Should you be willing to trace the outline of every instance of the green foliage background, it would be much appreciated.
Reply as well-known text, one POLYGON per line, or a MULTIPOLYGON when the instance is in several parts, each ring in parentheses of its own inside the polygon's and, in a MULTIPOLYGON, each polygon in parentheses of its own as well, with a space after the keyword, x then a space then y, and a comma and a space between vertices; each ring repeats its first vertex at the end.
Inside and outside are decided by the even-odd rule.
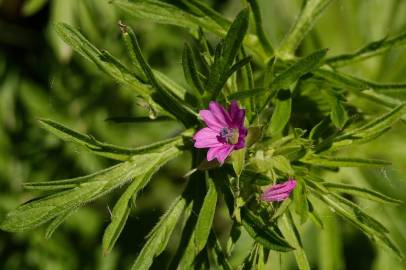
MULTIPOLYGON (((116 124, 104 120, 112 116, 148 115, 148 111, 140 100, 135 99, 132 92, 106 76, 74 52, 56 36, 52 23, 63 21, 77 28, 99 48, 105 48, 121 60, 127 59, 117 24, 120 19, 131 25, 138 35, 143 52, 151 66, 186 86, 181 65, 183 43, 191 38, 185 31, 172 26, 158 25, 145 20, 137 20, 126 16, 105 1, 93 0, 29 0, 1 0, 0 5, 0 210, 2 215, 35 196, 22 190, 22 182, 69 178, 91 173, 111 165, 110 161, 98 157, 71 144, 63 142, 43 130, 37 121, 38 118, 50 118, 82 132, 91 134, 101 140, 120 145, 139 146, 170 137, 182 129, 175 122, 116 124)), ((114 193, 80 209, 65 222, 49 240, 44 239, 44 228, 24 233, 11 234, 0 231, 0 269, 129 269, 143 244, 145 236, 184 186, 186 180, 182 177, 190 166, 190 156, 183 155, 163 167, 137 199, 137 209, 132 212, 125 228, 109 256, 102 256, 101 244, 103 232, 110 219, 109 208, 117 198, 114 193)), ((340 0, 332 2, 299 49, 299 55, 306 55, 320 48, 329 48, 329 56, 352 52, 372 41, 399 34, 406 30, 406 2, 399 0, 340 0)), ((404 269, 406 265, 372 244, 361 232, 327 212, 322 213, 326 228, 321 232, 308 222, 302 231, 305 247, 311 265, 318 269, 404 269)), ((361 186, 368 186, 406 202, 406 149, 404 141, 406 128, 403 122, 398 122, 393 129, 377 140, 357 148, 357 156, 390 160, 394 165, 384 169, 343 168, 338 174, 326 175, 326 178, 361 186)), ((394 48, 385 54, 342 68, 347 73, 378 82, 406 82, 406 49, 394 48)), ((265 28, 273 44, 279 44, 300 10, 302 1, 288 0, 261 0, 260 4, 265 28)), ((386 225, 402 251, 406 253, 406 210, 404 205, 396 207, 361 201, 361 206, 386 225)), ((231 19, 243 7, 239 0, 206 2, 231 19)), ((231 261, 237 264, 244 258, 250 245, 249 237, 242 235, 243 243, 237 247, 231 261)), ((361 99, 353 101, 366 113, 384 112, 381 107, 361 99)), ((153 269, 161 269, 177 248, 172 245, 153 264, 153 269)), ((296 269, 292 255, 284 255, 274 265, 283 269, 296 269)), ((230 228, 220 212, 215 220, 215 228, 226 233, 230 228)), ((406 98, 403 92, 397 91, 390 94, 400 99, 406 98)), ((312 108, 303 108, 304 114, 312 108)))

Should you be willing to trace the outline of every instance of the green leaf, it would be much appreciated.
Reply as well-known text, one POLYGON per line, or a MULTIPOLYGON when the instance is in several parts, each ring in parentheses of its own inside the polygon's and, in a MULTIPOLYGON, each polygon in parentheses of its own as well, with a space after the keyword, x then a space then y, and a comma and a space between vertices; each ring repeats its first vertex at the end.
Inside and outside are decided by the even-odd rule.
POLYGON ((307 257, 303 248, 301 239, 300 238, 299 232, 290 213, 286 212, 279 220, 279 224, 283 234, 286 238, 294 247, 293 253, 296 259, 297 265, 300 270, 310 270, 310 266, 307 257))
POLYGON ((176 148, 171 148, 161 153, 141 154, 130 160, 93 174, 81 177, 66 180, 32 183, 31 188, 50 190, 62 189, 62 191, 29 202, 13 210, 6 216, 5 220, 1 223, 0 228, 7 231, 24 231, 32 229, 41 225, 63 214, 95 199, 130 181, 135 178, 144 174, 153 168, 158 160, 166 158, 170 159, 176 157, 181 151, 176 148))
POLYGON ((335 67, 343 66, 349 64, 364 60, 377 55, 384 53, 390 49, 406 45, 406 32, 405 32, 391 38, 385 37, 379 40, 370 43, 361 48, 355 52, 350 54, 344 54, 336 56, 326 59, 325 63, 331 65, 335 67))
POLYGON ((216 188, 212 179, 208 177, 206 181, 208 188, 208 190, 198 217, 195 230, 194 239, 195 243, 196 253, 199 253, 205 246, 209 236, 211 230, 215 212, 216 208, 218 194, 216 188))
POLYGON ((292 104, 291 94, 290 90, 286 89, 282 89, 278 91, 278 93, 276 99, 274 112, 273 112, 270 124, 270 133, 273 135, 277 134, 283 131, 283 130, 289 121, 291 113, 291 102, 292 104))
POLYGON ((330 114, 331 120, 333 123, 337 128, 342 129, 346 123, 348 119, 348 115, 342 103, 337 99, 333 104, 332 109, 330 114))
POLYGON ((146 171, 143 175, 139 176, 134 179, 126 190, 121 196, 116 203, 113 209, 111 218, 111 222, 104 232, 102 245, 104 254, 108 254, 112 249, 114 245, 121 233, 124 227, 131 209, 131 200, 136 196, 138 191, 144 188, 150 180, 152 176, 160 167, 174 157, 166 154, 161 157, 158 157, 148 171, 146 171))
POLYGON ((258 3, 257 0, 248 0, 249 3, 254 17, 256 33, 260 42, 260 43, 264 50, 265 51, 270 55, 274 54, 273 53, 273 49, 271 44, 263 28, 262 22, 262 18, 260 8, 258 3))
POLYGON ((145 270, 149 269, 153 262, 153 259, 161 253, 166 247, 169 241, 171 235, 180 217, 184 211, 187 205, 186 199, 182 197, 178 197, 169 208, 165 214, 150 233, 146 242, 133 265, 131 269, 136 270, 145 270))
POLYGON ((242 148, 242 149, 237 150, 232 153, 232 163, 234 170, 234 171, 238 178, 241 174, 244 168, 246 148, 242 148))
POLYGON ((288 175, 293 175, 294 173, 294 172, 290 164, 290 161, 285 157, 281 155, 274 155, 270 160, 270 162, 271 166, 280 171, 288 175))
POLYGON ((182 145, 182 137, 177 137, 162 141, 149 145, 136 148, 126 148, 109 144, 103 143, 95 139, 94 137, 77 132, 65 126, 47 119, 40 119, 39 121, 45 129, 63 140, 73 142, 78 144, 93 152, 98 155, 117 160, 124 161, 129 160, 133 156, 149 152, 160 152, 168 149, 174 146, 178 146, 182 145))
POLYGON ((352 158, 341 157, 319 156, 311 155, 299 160, 304 163, 318 166, 331 167, 353 167, 374 166, 379 166, 379 167, 391 165, 391 163, 387 161, 375 159, 352 158))
POLYGON ((193 53, 192 48, 187 44, 185 44, 185 45, 182 58, 182 62, 184 74, 185 78, 189 85, 193 87, 198 93, 203 94, 205 90, 203 82, 200 80, 200 76, 199 73, 193 53))
POLYGON ((315 23, 321 15, 321 14, 331 1, 332 0, 309 0, 305 2, 305 5, 295 22, 290 29, 288 33, 282 41, 278 50, 277 51, 277 55, 283 58, 292 58, 296 49, 300 44, 303 39, 306 35, 312 28, 315 23))
POLYGON ((135 74, 131 72, 117 60, 111 56, 108 52, 102 52, 93 45, 78 31, 72 27, 64 23, 57 23, 55 26, 55 30, 62 39, 78 53, 91 62, 92 62, 101 70, 119 82, 128 86, 142 96, 148 99, 151 92, 150 87, 138 80, 135 74))
POLYGON ((306 190, 305 185, 303 181, 296 181, 297 185, 293 191, 293 199, 295 206, 295 212, 299 215, 301 224, 305 223, 308 217, 309 213, 309 207, 306 194, 306 190))
POLYGON ((236 57, 248 28, 249 10, 245 9, 239 13, 234 21, 230 27, 225 38, 222 44, 222 48, 219 53, 218 57, 215 57, 214 62, 211 67, 206 87, 208 91, 213 92, 213 99, 215 99, 219 94, 223 86, 228 78, 226 77, 236 57))
POLYGON ((339 192, 351 195, 357 196, 381 203, 400 204, 404 203, 403 202, 403 201, 393 198, 373 190, 346 184, 332 183, 328 182, 324 182, 323 185, 328 189, 332 191, 339 192))
POLYGON ((264 222, 261 218, 257 216, 250 210, 243 206, 241 210, 242 223, 245 229, 250 235, 253 239, 260 243, 265 247, 270 249, 279 251, 283 252, 292 251, 294 248, 279 234, 270 226, 264 222))
POLYGON ((131 43, 134 50, 134 53, 139 65, 141 68, 149 83, 153 88, 155 92, 152 96, 153 100, 156 102, 182 122, 186 126, 190 126, 195 119, 197 115, 188 105, 178 97, 159 84, 151 68, 144 58, 141 51, 138 41, 133 31, 128 27, 121 23, 121 31, 124 33, 128 33, 131 40, 131 43))

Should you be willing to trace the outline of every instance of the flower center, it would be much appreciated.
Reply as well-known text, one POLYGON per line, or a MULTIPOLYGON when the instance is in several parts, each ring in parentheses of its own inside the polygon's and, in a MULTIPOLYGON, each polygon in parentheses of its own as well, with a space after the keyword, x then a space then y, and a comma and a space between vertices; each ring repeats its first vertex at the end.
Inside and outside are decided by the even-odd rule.
POLYGON ((233 144, 231 145, 237 144, 239 137, 239 132, 237 128, 222 128, 220 131, 220 135, 219 133, 220 138, 228 144, 233 144))

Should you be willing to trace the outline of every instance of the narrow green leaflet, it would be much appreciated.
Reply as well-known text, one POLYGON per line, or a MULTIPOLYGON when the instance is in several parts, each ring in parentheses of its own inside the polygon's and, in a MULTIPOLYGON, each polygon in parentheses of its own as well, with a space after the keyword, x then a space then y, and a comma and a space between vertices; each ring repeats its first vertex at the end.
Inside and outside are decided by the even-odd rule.
POLYGON ((269 92, 269 89, 263 88, 257 88, 249 90, 244 90, 233 93, 228 96, 228 99, 231 100, 241 100, 254 97, 269 92))
MULTIPOLYGON (((119 24, 122 34, 122 38, 127 49, 127 52, 135 69, 136 75, 140 77, 144 81, 148 81, 137 59, 137 54, 136 56, 135 49, 133 40, 134 38, 134 34, 131 29, 124 24, 120 20, 119 24)), ((152 70, 154 75, 160 84, 170 90, 170 92, 181 99, 185 99, 187 91, 185 88, 175 82, 164 74, 157 70, 152 70)))
POLYGON ((347 146, 354 143, 360 144, 365 143, 374 139, 380 136, 389 130, 394 123, 402 117, 405 111, 405 104, 401 104, 396 107, 387 113, 372 120, 357 128, 348 131, 341 135, 336 137, 333 143, 332 150, 342 146, 347 146))
POLYGON ((384 53, 390 49, 406 45, 406 32, 405 32, 391 38, 385 37, 379 40, 371 42, 360 49, 353 53, 348 54, 344 54, 336 56, 326 59, 325 63, 337 67, 342 66, 360 61, 384 53))
POLYGON ((182 122, 186 126, 190 126, 197 115, 188 105, 178 97, 159 84, 151 68, 144 58, 139 45, 136 37, 133 31, 128 27, 122 24, 121 25, 121 31, 124 33, 128 33, 130 37, 134 55, 137 61, 149 83, 155 91, 152 95, 152 99, 182 122))
POLYGON ((116 59, 106 52, 102 52, 93 45, 78 31, 72 27, 64 23, 57 23, 55 26, 55 30, 61 38, 77 52, 88 60, 96 64, 99 69, 106 73, 119 82, 124 84, 135 90, 140 95, 146 98, 148 98, 151 92, 150 86, 144 84, 138 80, 135 74, 130 71, 116 59))
POLYGON ((240 176, 244 168, 245 162, 246 147, 233 152, 232 157, 232 162, 234 170, 235 174, 236 172, 237 177, 241 177, 240 176))
POLYGON ((352 134, 367 133, 378 131, 379 131, 388 127, 389 127, 401 117, 405 112, 404 107, 405 109, 405 104, 402 104, 385 114, 367 123, 359 128, 358 128, 351 132, 352 134))
POLYGON ((353 89, 357 90, 361 90, 372 89, 383 93, 390 90, 400 90, 404 91, 406 88, 406 83, 379 83, 359 78, 340 72, 336 71, 332 71, 325 68, 320 68, 314 72, 315 76, 321 78, 329 82, 333 86, 341 88, 349 88, 349 90, 353 89))
POLYGON ((50 239, 56 229, 78 208, 79 208, 79 206, 68 210, 64 213, 62 213, 50 222, 46 229, 45 236, 46 239, 50 239))
MULTIPOLYGON (((209 12, 206 8, 203 7, 204 5, 197 1, 190 2, 187 6, 193 5, 195 7, 194 11, 198 10, 206 15, 202 16, 196 16, 190 13, 184 11, 173 5, 155 0, 138 0, 129 2, 124 0, 113 0, 112 3, 130 16, 137 18, 146 19, 158 23, 175 25, 181 27, 189 29, 193 32, 197 32, 199 27, 205 30, 213 33, 221 37, 225 37, 229 28, 230 27, 226 27, 226 21, 215 15, 213 11, 209 12)), ((262 48, 258 42, 258 38, 254 35, 248 34, 244 40, 244 45, 255 55, 257 60, 261 62, 267 62, 271 55, 267 54, 262 48)), ((228 21, 227 24, 231 24, 228 21)))
POLYGON ((180 197, 176 199, 168 210, 151 232, 148 236, 148 239, 137 258, 133 265, 131 269, 136 270, 145 270, 149 269, 153 262, 154 258, 164 251, 168 243, 172 233, 178 221, 185 209, 187 205, 187 201, 184 197, 180 197))
POLYGON ((333 102, 330 115, 332 123, 338 128, 341 129, 343 128, 348 119, 348 115, 342 103, 338 99, 334 102, 333 102))
POLYGON ((82 184, 78 187, 49 196, 45 198, 33 201, 19 207, 9 212, 3 221, 0 225, 0 229, 11 232, 20 232, 29 230, 37 227, 61 215, 65 215, 66 211, 77 208, 79 205, 89 201, 95 196, 100 193, 107 181, 99 181, 95 182, 82 184))
POLYGON ((102 244, 104 255, 110 252, 124 227, 129 214, 131 210, 131 199, 136 195, 138 191, 145 187, 154 173, 163 165, 175 156, 169 155, 162 155, 155 160, 155 164, 151 165, 150 169, 140 176, 134 179, 126 190, 121 196, 117 202, 113 209, 111 218, 111 222, 105 231, 102 244))
POLYGON ((139 116, 140 117, 122 116, 124 117, 117 116, 119 117, 110 117, 105 119, 105 121, 119 124, 122 123, 157 123, 169 121, 175 121, 175 119, 171 117, 167 116, 158 116, 155 118, 139 116))
POLYGON ((285 174, 289 175, 293 175, 294 173, 294 172, 290 164, 290 162, 285 156, 281 155, 274 155, 269 161, 272 167, 280 171, 285 174))
POLYGON ((63 190, 48 196, 31 201, 9 212, 4 221, 1 223, 0 228, 7 231, 24 231, 32 229, 41 225, 63 214, 106 194, 116 188, 149 171, 155 164, 156 160, 164 157, 173 158, 177 156, 181 151, 174 147, 162 153, 155 153, 139 155, 134 159, 119 164, 104 170, 87 176, 65 180, 34 183, 30 185, 33 188, 48 190, 62 189, 63 190))
POLYGON ((275 78, 271 82, 270 86, 272 90, 278 90, 284 88, 288 88, 294 83, 302 76, 315 70, 322 64, 322 61, 326 54, 329 49, 321 49, 300 59, 292 65, 290 66, 279 75, 275 78))
POLYGON ((132 156, 149 152, 160 152, 168 149, 174 146, 178 146, 182 145, 182 137, 177 137, 162 141, 149 145, 136 148, 126 148, 105 143, 103 143, 95 139, 94 137, 77 132, 65 126, 47 119, 40 119, 40 123, 45 129, 63 140, 73 142, 85 147, 96 154, 109 158, 117 160, 124 161, 129 160, 132 156))
POLYGON ((297 265, 300 270, 309 270, 311 269, 304 250, 300 238, 299 232, 289 211, 280 218, 278 223, 283 234, 286 238, 294 247, 293 253, 296 259, 297 265))
POLYGON ((197 253, 201 251, 205 246, 209 236, 211 230, 215 212, 216 208, 218 194, 214 183, 211 178, 207 178, 207 182, 208 190, 206 195, 201 209, 197 220, 194 238, 197 253))
POLYGON ((305 36, 310 31, 317 20, 321 15, 323 11, 328 5, 333 0, 308 0, 305 5, 295 22, 285 37, 277 51, 277 55, 283 58, 292 58, 297 48, 305 36))
POLYGON ((309 204, 308 204, 306 188, 305 183, 302 181, 297 181, 297 185, 294 190, 293 193, 295 209, 295 212, 299 215, 300 219, 300 224, 301 224, 305 223, 308 217, 309 213, 309 204))
POLYGON ((224 40, 221 44, 221 49, 216 57, 215 56, 214 62, 211 67, 206 87, 208 91, 212 92, 213 98, 214 99, 218 96, 223 86, 226 82, 228 73, 236 57, 248 28, 249 14, 249 9, 245 9, 239 13, 234 21, 230 27, 224 40))
POLYGON ((355 186, 352 185, 336 183, 324 182, 323 185, 328 189, 332 191, 339 192, 351 195, 357 196, 381 203, 400 204, 404 203, 403 202, 403 201, 393 198, 373 190, 355 186))
POLYGON ((231 270, 232 268, 225 253, 222 248, 219 240, 215 234, 213 228, 210 233, 208 241, 208 245, 214 249, 217 265, 222 267, 222 269, 227 270, 231 270))
POLYGON ((206 245, 210 233, 212 229, 212 224, 216 208, 218 194, 217 193, 216 186, 211 178, 206 178, 206 181, 208 188, 207 194, 204 198, 203 203, 201 207, 195 224, 189 240, 186 247, 183 251, 178 265, 178 269, 190 269, 195 261, 197 255, 203 250, 206 245))
POLYGON ((322 194, 317 191, 313 191, 313 194, 318 198, 324 202, 332 209, 338 214, 344 218, 366 234, 371 237, 378 240, 382 243, 398 257, 400 258, 404 257, 400 251, 388 236, 384 233, 379 232, 374 229, 369 227, 369 226, 358 219, 355 213, 348 210, 344 207, 337 201, 333 198, 322 194))
POLYGON ((356 204, 349 200, 341 196, 334 193, 331 193, 332 198, 333 197, 339 202, 343 205, 345 205, 352 210, 356 218, 362 223, 372 229, 380 233, 389 233, 389 231, 384 225, 374 218, 370 216, 356 204))
POLYGON ((215 22, 223 28, 226 29, 230 26, 231 22, 226 18, 211 8, 206 4, 202 1, 196 0, 182 0, 182 4, 183 3, 187 6, 194 12, 198 14, 198 15, 202 17, 207 16, 205 17, 209 18, 215 22))
POLYGON ((141 0, 131 1, 115 0, 111 2, 129 15, 138 18, 151 20, 157 23, 174 25, 191 29, 192 31, 197 31, 198 26, 211 31, 217 34, 223 33, 225 30, 210 18, 206 16, 202 17, 195 16, 182 10, 175 6, 162 1, 152 0, 141 0))
POLYGON ((275 103, 275 108, 273 113, 272 116, 269 128, 270 128, 270 133, 273 135, 280 133, 285 127, 289 121, 291 113, 291 104, 292 102, 291 93, 289 89, 282 89, 278 91, 275 103))
POLYGON ((266 224, 261 218, 257 216, 250 210, 245 207, 244 206, 241 210, 242 223, 245 229, 250 235, 253 239, 260 243, 265 247, 270 249, 279 251, 283 252, 292 251, 294 248, 279 234, 268 224, 266 224))
POLYGON ((352 158, 339 157, 325 156, 321 156, 309 155, 299 160, 304 163, 318 166, 331 167, 356 167, 373 166, 377 166, 381 167, 391 165, 391 162, 375 159, 352 158))
POLYGON ((189 44, 185 44, 185 45, 182 58, 182 62, 184 74, 185 78, 189 85, 193 87, 198 93, 203 94, 205 90, 204 85, 200 78, 200 76, 194 55, 192 49, 189 44))
POLYGON ((48 0, 29 0, 25 2, 24 3, 24 4, 21 11, 24 16, 30 16, 34 14, 43 8, 43 6, 47 4, 48 0))
POLYGON ((341 229, 341 224, 337 218, 334 218, 329 215, 330 214, 327 209, 323 207, 323 220, 324 228, 320 231, 319 235, 318 246, 318 259, 320 270, 341 269, 345 269, 344 265, 343 251, 344 251, 341 236, 342 238, 340 227, 341 229))
POLYGON ((251 7, 254 18, 255 24, 256 33, 260 42, 260 43, 264 50, 265 51, 270 55, 274 54, 273 53, 273 49, 271 44, 263 28, 262 21, 262 17, 259 5, 257 1, 258 0, 248 0, 249 3, 251 7))

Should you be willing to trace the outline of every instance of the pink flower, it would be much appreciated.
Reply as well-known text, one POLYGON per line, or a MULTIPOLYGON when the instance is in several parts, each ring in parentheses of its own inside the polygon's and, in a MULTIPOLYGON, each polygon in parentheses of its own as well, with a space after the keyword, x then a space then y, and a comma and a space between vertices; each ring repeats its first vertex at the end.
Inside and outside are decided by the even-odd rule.
POLYGON ((264 191, 261 196, 262 199, 266 201, 272 202, 273 201, 282 201, 288 198, 293 189, 296 187, 296 181, 293 179, 287 179, 289 180, 285 182, 280 184, 276 184, 264 190, 264 191))
POLYGON ((214 101, 211 101, 209 105, 209 110, 200 110, 200 116, 207 126, 196 133, 193 138, 195 141, 194 147, 199 148, 209 148, 207 155, 207 160, 210 161, 214 159, 218 160, 220 164, 223 164, 226 158, 230 155, 233 150, 237 150, 243 148, 245 145, 245 137, 247 136, 248 130, 244 127, 245 111, 244 109, 240 109, 236 101, 232 101, 227 112, 221 105, 214 101))

